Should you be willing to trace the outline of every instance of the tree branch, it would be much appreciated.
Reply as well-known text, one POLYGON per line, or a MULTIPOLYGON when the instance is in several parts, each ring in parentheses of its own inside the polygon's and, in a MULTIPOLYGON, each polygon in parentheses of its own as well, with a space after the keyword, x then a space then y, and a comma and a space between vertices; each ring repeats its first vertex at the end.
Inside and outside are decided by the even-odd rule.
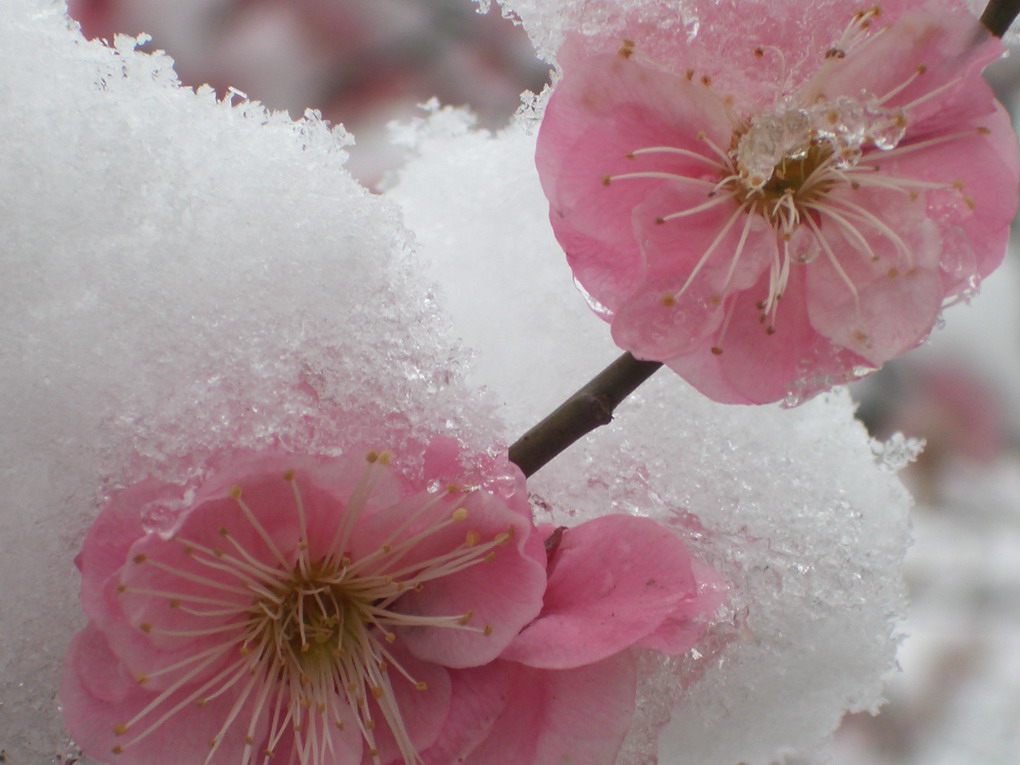
POLYGON ((1020 0, 989 0, 980 20, 983 25, 996 37, 1002 37, 1020 12, 1020 0))
POLYGON ((639 361, 628 352, 622 355, 515 442, 509 449, 509 459, 520 467, 526 476, 530 476, 573 443, 594 429, 612 421, 613 411, 623 400, 663 365, 659 362, 639 361))

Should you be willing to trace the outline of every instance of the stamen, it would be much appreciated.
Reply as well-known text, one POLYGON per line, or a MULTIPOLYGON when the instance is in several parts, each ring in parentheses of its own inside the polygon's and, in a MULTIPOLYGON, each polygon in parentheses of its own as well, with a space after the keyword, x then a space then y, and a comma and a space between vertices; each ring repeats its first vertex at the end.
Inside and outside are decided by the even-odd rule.
POLYGON ((923 65, 919 65, 909 77, 903 82, 888 92, 876 102, 881 105, 901 92, 911 85, 918 77, 927 71, 927 67, 923 65))
POLYGON ((948 89, 963 81, 963 75, 953 79, 939 87, 934 89, 910 103, 901 107, 904 111, 908 111, 939 95, 948 89))
POLYGON ((659 154, 663 153, 679 155, 704 162, 714 169, 721 170, 725 170, 729 163, 722 163, 697 152, 677 147, 661 146, 640 149, 632 151, 626 156, 633 157, 649 154, 659 154))
POLYGON ((743 229, 740 238, 736 247, 725 279, 721 291, 725 291, 731 280, 743 251, 753 219, 751 215, 747 215, 743 229))
POLYGON ((735 210, 729 219, 724 225, 717 236, 703 254, 701 258, 679 291, 673 295, 675 301, 679 299, 697 276, 708 260, 716 248, 727 234, 739 218, 740 215, 748 211, 750 205, 746 202, 735 210))
POLYGON ((956 140, 965 137, 970 137, 981 131, 968 130, 941 136, 918 142, 905 145, 900 145, 893 149, 882 152, 875 157, 881 157, 883 160, 926 149, 938 145, 956 140))
POLYGON ((279 550, 272 538, 257 519, 251 509, 243 499, 241 487, 235 485, 229 492, 229 496, 233 499, 241 509, 249 523, 266 545, 272 554, 283 567, 288 567, 288 562, 279 550))
POLYGON ((648 172, 638 172, 609 176, 606 177, 611 181, 634 179, 652 179, 673 180, 710 187, 715 187, 715 182, 672 173, 664 172, 646 171, 648 172))
POLYGON ((738 196, 734 193, 729 195, 715 197, 707 202, 690 209, 669 214, 658 219, 658 221, 666 222, 696 214, 715 207, 738 196))
POLYGON ((823 237, 820 230, 817 225, 811 217, 807 215, 806 220, 834 269, 848 288, 852 295, 857 313, 860 314, 859 296, 858 292, 854 284, 840 264, 827 240, 823 237))

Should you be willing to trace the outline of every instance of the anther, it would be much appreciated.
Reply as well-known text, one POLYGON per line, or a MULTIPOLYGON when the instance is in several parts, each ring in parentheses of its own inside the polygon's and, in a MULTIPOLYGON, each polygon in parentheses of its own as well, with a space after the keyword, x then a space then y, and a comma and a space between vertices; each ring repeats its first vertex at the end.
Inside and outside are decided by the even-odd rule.
POLYGON ((661 300, 661 304, 665 307, 672 307, 676 304, 676 300, 675 295, 669 294, 664 296, 661 300))
POLYGON ((379 699, 384 696, 384 689, 380 686, 375 686, 371 688, 374 698, 379 699))
POLYGON ((465 547, 472 547, 476 545, 481 539, 481 535, 475 530, 469 530, 465 537, 465 547))
POLYGON ((427 691, 428 687, 427 683, 423 681, 420 681, 415 684, 416 690, 421 691, 427 691))
POLYGON ((128 726, 125 724, 118 724, 114 726, 113 731, 115 735, 120 736, 125 734, 128 730, 128 726))
POLYGON ((611 176, 607 174, 603 176, 601 182, 603 186, 607 187, 611 185, 611 176))
POLYGON ((293 482, 295 479, 295 471, 292 469, 290 469, 284 472, 284 480, 288 482, 293 482))
POLYGON ((458 619, 458 623, 462 626, 466 626, 474 615, 474 610, 470 610, 467 612, 458 619))
POLYGON ((451 515, 452 521, 456 523, 460 523, 467 519, 468 515, 468 511, 465 507, 460 507, 455 509, 451 515))
POLYGON ((133 557, 133 562, 136 564, 141 564, 147 561, 147 557, 143 554, 139 554, 133 557))
POLYGON ((242 490, 240 486, 234 485, 228 490, 228 495, 231 499, 238 500, 240 499, 242 494, 242 490))
POLYGON ((714 346, 710 349, 712 354, 717 355, 721 355, 723 351, 722 348, 717 346, 714 346))
POLYGON ((493 633, 493 626, 490 624, 486 624, 483 630, 483 634, 486 636, 491 636, 493 633))

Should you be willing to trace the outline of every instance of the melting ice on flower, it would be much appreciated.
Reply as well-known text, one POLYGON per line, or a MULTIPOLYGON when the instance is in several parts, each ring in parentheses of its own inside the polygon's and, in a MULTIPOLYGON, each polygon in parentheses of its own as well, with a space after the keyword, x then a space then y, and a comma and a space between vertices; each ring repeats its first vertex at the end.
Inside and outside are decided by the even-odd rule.
POLYGON ((88 534, 79 561, 88 625, 72 642, 61 692, 68 727, 86 754, 102 762, 142 765, 289 763, 293 765, 478 762, 487 765, 552 762, 572 752, 593 765, 613 763, 635 710, 636 646, 676 655, 692 647, 722 598, 715 572, 692 562, 680 539, 648 519, 611 515, 568 530, 548 552, 532 520, 522 476, 512 465, 492 473, 484 487, 449 483, 458 465, 446 439, 437 439, 426 455, 428 482, 419 486, 391 468, 389 453, 369 453, 366 460, 270 454, 233 460, 192 489, 150 480, 124 490, 106 507, 88 534), (168 524, 163 508, 179 508, 168 524))
POLYGON ((641 358, 662 360, 708 396, 727 403, 795 401, 867 373, 923 342, 944 305, 971 290, 1001 262, 1016 203, 1017 151, 1008 118, 981 77, 981 69, 1002 54, 1002 46, 955 0, 894 0, 866 7, 824 2, 807 10, 799 3, 749 4, 743 10, 765 16, 749 28, 728 5, 699 3, 700 33, 673 43, 674 28, 635 24, 633 39, 607 41, 572 37, 560 53, 563 77, 550 99, 539 138, 537 165, 550 203, 552 224, 579 283, 611 327, 615 341, 641 358), (746 47, 713 51, 707 29, 748 28, 746 47))

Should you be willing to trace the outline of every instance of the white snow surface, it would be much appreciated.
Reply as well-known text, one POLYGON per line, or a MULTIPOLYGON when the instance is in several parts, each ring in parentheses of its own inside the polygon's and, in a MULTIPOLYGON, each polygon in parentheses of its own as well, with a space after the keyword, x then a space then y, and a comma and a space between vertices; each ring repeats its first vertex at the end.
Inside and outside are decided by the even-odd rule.
MULTIPOLYGON (((515 438, 617 355, 604 324, 587 311, 552 236, 533 164, 534 125, 524 118, 497 135, 475 130, 465 113, 440 109, 400 133, 416 154, 384 199, 359 188, 343 168, 347 138, 309 114, 302 122, 178 87, 168 58, 139 54, 125 38, 112 48, 83 40, 53 0, 5 0, 0 26, 0 254, 5 272, 0 284, 0 443, 4 488, 0 507, 0 745, 11 763, 41 763, 70 750, 55 697, 64 647, 82 623, 73 558, 86 528, 112 490, 151 474, 174 479, 190 477, 217 451, 281 443, 298 451, 335 452, 369 441, 399 448, 407 433, 451 432, 478 450, 515 438)), ((894 659, 896 624, 905 606, 900 568, 907 538, 908 497, 895 477, 878 466, 846 393, 836 392, 793 410, 718 406, 663 370, 618 410, 618 419, 547 466, 530 481, 539 518, 569 525, 610 512, 636 512, 671 524, 731 583, 730 603, 696 651, 675 661, 645 655, 639 713, 620 764, 767 765, 788 752, 817 751, 847 709, 875 709, 894 659)))

